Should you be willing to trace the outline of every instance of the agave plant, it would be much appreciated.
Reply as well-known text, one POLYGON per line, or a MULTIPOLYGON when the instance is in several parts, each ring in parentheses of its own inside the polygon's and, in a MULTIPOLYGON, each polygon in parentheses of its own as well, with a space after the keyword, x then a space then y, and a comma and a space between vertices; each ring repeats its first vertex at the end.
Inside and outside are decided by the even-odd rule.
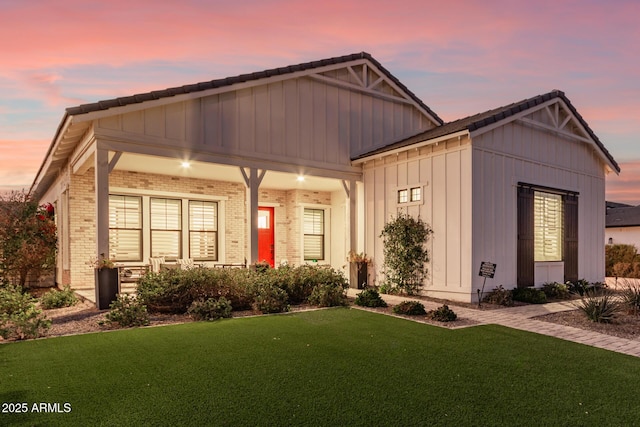
POLYGON ((620 308, 620 303, 615 296, 608 292, 598 292, 594 290, 589 290, 584 293, 577 305, 580 310, 584 312, 588 319, 594 322, 601 323, 611 323, 615 318, 620 308))
POLYGON ((624 286, 620 293, 622 304, 628 309, 630 313, 636 315, 640 315, 640 284, 636 281, 625 281, 624 286))

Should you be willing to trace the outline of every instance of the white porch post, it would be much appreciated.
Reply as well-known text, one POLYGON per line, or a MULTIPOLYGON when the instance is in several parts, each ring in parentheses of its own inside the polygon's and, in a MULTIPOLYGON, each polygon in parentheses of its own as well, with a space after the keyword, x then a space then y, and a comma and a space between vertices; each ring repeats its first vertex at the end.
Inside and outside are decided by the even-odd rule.
POLYGON ((248 171, 244 168, 240 168, 242 174, 244 178, 247 189, 247 198, 249 218, 248 231, 249 236, 248 243, 248 251, 249 255, 248 260, 249 264, 255 264, 258 260, 258 215, 259 193, 259 186, 267 170, 261 170, 254 168, 249 168, 248 171))
POLYGON ((358 220, 357 215, 357 195, 356 180, 350 180, 349 183, 348 199, 349 201, 349 216, 348 214, 349 222, 349 250, 353 250, 360 253, 360 249, 358 246, 358 229, 359 225, 357 221, 358 220))
POLYGON ((109 157, 109 150, 101 148, 99 142, 96 142, 95 159, 95 197, 96 219, 96 254, 98 257, 102 256, 109 258, 109 157))

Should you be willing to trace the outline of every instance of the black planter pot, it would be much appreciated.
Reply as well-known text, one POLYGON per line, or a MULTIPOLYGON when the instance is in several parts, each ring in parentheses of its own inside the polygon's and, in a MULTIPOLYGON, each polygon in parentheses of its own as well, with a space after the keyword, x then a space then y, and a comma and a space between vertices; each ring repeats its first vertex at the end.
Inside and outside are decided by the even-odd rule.
POLYGON ((116 300, 116 296, 120 291, 120 285, 119 268, 103 268, 101 269, 95 269, 95 281, 96 305, 99 310, 108 309, 111 303, 116 300))
POLYGON ((365 289, 368 285, 368 262, 350 262, 350 287, 358 289, 365 289))

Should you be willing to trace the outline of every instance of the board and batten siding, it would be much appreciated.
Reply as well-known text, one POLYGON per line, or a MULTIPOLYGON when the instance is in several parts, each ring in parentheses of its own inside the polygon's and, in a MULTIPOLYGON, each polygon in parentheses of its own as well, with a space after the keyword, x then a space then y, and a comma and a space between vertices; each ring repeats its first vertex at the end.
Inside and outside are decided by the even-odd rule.
POLYGON ((144 145, 160 146, 247 158, 330 169, 354 171, 349 158, 396 141, 434 126, 427 117, 413 105, 330 84, 307 77, 301 77, 221 93, 102 118, 97 123, 96 134, 106 139, 113 138, 128 140, 144 145))
MULTIPOLYGON (((489 289, 502 284, 506 288, 515 287, 517 278, 517 186, 519 182, 578 193, 578 276, 591 281, 602 281, 604 277, 604 205, 605 165, 593 149, 584 142, 517 122, 513 122, 473 137, 473 267, 479 267, 481 261, 497 262, 495 278, 487 281, 489 289)), ((540 285, 546 281, 540 268, 536 268, 536 286, 540 285)), ((474 289, 482 286, 482 278, 474 276, 474 289)))
POLYGON ((376 277, 376 284, 380 285, 384 279, 383 270, 384 257, 382 240, 380 236, 386 222, 402 211, 415 217, 419 217, 432 227, 433 231, 428 246, 431 261, 427 265, 429 273, 423 290, 434 296, 467 299, 471 289, 471 177, 471 148, 468 141, 456 139, 389 156, 373 161, 369 161, 364 165, 366 253, 373 258, 376 277), (421 203, 397 204, 397 189, 419 187, 423 190, 421 203))

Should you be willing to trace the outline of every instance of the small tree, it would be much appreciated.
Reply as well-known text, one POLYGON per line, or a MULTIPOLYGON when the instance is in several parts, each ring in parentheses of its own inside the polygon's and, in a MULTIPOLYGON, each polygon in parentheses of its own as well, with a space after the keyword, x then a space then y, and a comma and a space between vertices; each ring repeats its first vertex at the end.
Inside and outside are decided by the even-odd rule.
POLYGON ((8 196, 0 197, 0 281, 6 281, 24 288, 28 277, 36 279, 46 270, 51 268, 55 265, 56 245, 56 231, 53 208, 51 205, 40 206, 26 194, 22 192, 12 192, 8 196))
POLYGON ((389 290, 403 292, 410 295, 415 293, 422 285, 423 280, 427 273, 427 269, 425 265, 429 260, 429 256, 426 246, 429 237, 433 232, 429 225, 419 218, 415 219, 408 214, 400 213, 397 217, 390 220, 383 229, 381 235, 384 247, 384 272, 386 279, 385 285, 389 290))

